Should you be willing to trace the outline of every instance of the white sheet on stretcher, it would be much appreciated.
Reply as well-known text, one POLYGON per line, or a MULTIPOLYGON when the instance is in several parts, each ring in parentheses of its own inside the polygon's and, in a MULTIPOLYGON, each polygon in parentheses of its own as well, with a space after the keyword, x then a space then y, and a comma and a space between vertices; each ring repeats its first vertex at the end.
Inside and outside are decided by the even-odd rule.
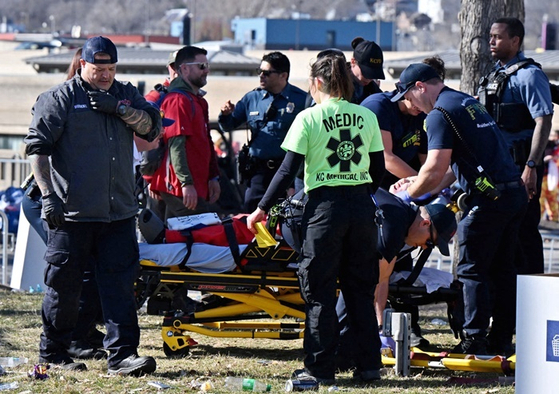
MULTIPOLYGON (((453 274, 436 269, 423 267, 417 279, 413 285, 418 287, 425 286, 427 293, 431 293, 441 288, 449 288, 451 283, 453 282, 453 274)), ((390 277, 390 283, 392 284, 397 282, 401 279, 405 279, 410 275, 410 271, 402 271, 398 272, 394 272, 390 277)))
POLYGON ((194 229, 222 223, 217 213, 202 213, 204 214, 189 215, 187 216, 175 217, 167 219, 167 225, 170 230, 177 230, 194 229))
MULTIPOLYGON (((208 273, 220 273, 232 271, 236 268, 235 262, 228 246, 218 246, 202 243, 193 243, 192 250, 186 265, 189 268, 199 272, 208 273)), ((153 244, 143 243, 139 243, 140 259, 150 260, 160 266, 168 266, 179 265, 183 260, 188 250, 186 243, 153 244)), ((247 245, 239 245, 239 253, 243 252, 247 245)))

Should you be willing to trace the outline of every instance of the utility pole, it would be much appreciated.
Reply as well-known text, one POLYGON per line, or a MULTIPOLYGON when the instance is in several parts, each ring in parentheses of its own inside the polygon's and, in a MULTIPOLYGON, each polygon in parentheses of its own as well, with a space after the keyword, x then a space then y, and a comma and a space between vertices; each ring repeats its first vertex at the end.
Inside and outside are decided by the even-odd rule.
POLYGON ((376 31, 375 40, 378 45, 382 48, 381 39, 381 25, 380 8, 381 2, 379 1, 375 4, 376 24, 376 31))

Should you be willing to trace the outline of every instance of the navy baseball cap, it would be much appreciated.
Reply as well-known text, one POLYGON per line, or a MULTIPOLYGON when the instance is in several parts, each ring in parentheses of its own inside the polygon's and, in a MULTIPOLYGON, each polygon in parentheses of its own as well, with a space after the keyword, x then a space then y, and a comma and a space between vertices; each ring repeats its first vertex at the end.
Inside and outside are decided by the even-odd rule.
POLYGON ((175 123, 175 120, 173 119, 167 118, 163 116, 162 119, 162 126, 165 127, 171 126, 171 125, 175 123))
POLYGON ((353 57, 357 62, 364 77, 368 79, 385 79, 385 75, 383 71, 383 53, 381 48, 374 42, 365 40, 361 37, 357 37, 352 42, 352 47, 354 48, 353 57))
POLYGON ((147 101, 150 105, 158 110, 159 110, 160 114, 162 118, 162 126, 165 127, 171 126, 171 125, 175 123, 175 121, 174 119, 166 118, 164 115, 164 113, 157 104, 151 101, 147 101))
POLYGON ((449 256, 449 249, 448 244, 454 235, 457 229, 455 214, 443 204, 436 203, 432 203, 424 206, 428 213, 431 221, 437 233, 437 243, 436 245, 441 253, 446 256, 449 256))
POLYGON ((391 98, 392 103, 403 99, 405 94, 419 81, 424 82, 434 78, 440 78, 436 70, 427 64, 419 63, 410 64, 401 74, 399 82, 395 83, 398 93, 391 98))
POLYGON ((89 63, 96 64, 113 64, 118 62, 117 51, 116 47, 113 42, 109 39, 105 37, 101 36, 97 36, 88 39, 85 43, 82 50, 82 54, 81 58, 85 61, 89 63), (95 59, 95 55, 100 53, 106 54, 110 56, 110 59, 95 59))

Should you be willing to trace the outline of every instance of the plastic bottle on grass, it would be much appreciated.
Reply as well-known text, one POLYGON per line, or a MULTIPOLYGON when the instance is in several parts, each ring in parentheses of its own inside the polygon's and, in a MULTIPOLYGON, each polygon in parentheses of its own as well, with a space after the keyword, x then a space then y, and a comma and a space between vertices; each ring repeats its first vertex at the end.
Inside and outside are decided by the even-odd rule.
POLYGON ((225 380, 225 387, 233 391, 236 390, 244 391, 263 392, 267 392, 271 391, 271 385, 262 382, 254 379, 237 377, 227 377, 225 380))
POLYGON ((10 357, 0 357, 0 365, 4 367, 13 367, 17 366, 21 364, 24 364, 28 362, 28 358, 10 357))
POLYGON ((19 383, 17 382, 12 382, 10 383, 6 383, 0 384, 0 391, 3 390, 10 390, 19 388, 19 383))

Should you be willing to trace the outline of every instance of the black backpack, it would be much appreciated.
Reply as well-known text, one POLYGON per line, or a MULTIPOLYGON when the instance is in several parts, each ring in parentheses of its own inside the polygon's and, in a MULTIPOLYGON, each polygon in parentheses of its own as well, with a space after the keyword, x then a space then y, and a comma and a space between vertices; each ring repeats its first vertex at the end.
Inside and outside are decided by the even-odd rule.
MULTIPOLYGON (((139 165, 139 170, 142 175, 150 176, 154 174, 161 165, 167 148, 163 138, 160 138, 158 147, 151 150, 142 152, 142 159, 139 165)), ((192 112, 192 116, 194 116, 195 110, 193 99, 189 94, 181 90, 174 90, 168 91, 162 86, 158 90, 156 85, 156 89, 160 92, 160 97, 155 103, 159 109, 168 93, 173 92, 181 93, 189 99, 191 103, 192 112)))

